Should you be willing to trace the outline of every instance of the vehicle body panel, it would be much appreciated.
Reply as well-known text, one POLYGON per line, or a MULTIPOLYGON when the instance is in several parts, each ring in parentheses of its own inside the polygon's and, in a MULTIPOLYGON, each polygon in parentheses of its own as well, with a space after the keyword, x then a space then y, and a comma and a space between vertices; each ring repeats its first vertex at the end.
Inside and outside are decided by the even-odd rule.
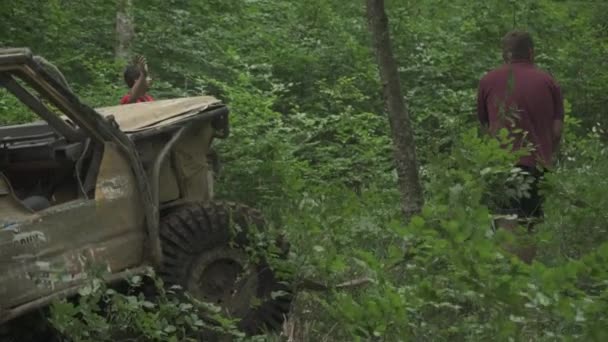
POLYGON ((103 269, 110 278, 124 273, 127 268, 143 270, 142 266, 160 264, 160 242, 158 234, 159 208, 191 202, 210 201, 213 196, 212 175, 207 158, 213 139, 226 137, 228 133, 228 109, 213 97, 205 96, 101 108, 95 110, 81 103, 78 98, 36 63, 28 49, 0 49, 0 86, 4 86, 42 118, 44 122, 0 127, 0 324, 47 303, 52 299, 72 293, 92 269, 103 269), (25 205, 25 194, 41 192, 31 186, 38 181, 37 171, 51 179, 62 179, 61 183, 53 183, 45 197, 49 199, 49 207, 36 211, 25 205), (32 95, 30 88, 38 93, 32 95))
MULTIPOLYGON (((0 230, 0 307, 11 307, 72 286, 86 277, 87 267, 100 268, 110 272, 116 272, 141 264, 143 260, 143 246, 145 241, 144 216, 133 176, 130 172, 130 167, 124 156, 110 142, 105 145, 103 160, 100 167, 95 199, 78 199, 37 212, 23 215, 16 221, 0 230)), ((0 205, 12 202, 12 207, 17 205, 10 193, 0 197, 0 205)))

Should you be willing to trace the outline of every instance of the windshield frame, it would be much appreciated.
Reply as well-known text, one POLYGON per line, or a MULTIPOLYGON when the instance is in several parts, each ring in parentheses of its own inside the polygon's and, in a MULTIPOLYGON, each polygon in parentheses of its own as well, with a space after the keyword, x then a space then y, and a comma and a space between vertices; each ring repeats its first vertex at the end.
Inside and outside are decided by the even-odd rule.
POLYGON ((114 141, 112 134, 103 134, 113 130, 110 123, 102 116, 93 109, 83 104, 74 93, 51 75, 45 68, 35 61, 30 50, 25 48, 16 49, 0 49, 0 86, 4 87, 38 116, 45 121, 58 133, 70 141, 80 141, 91 138, 100 142, 109 141, 114 141), (51 110, 44 102, 45 101, 53 105, 59 112, 51 110), (33 93, 19 82, 20 81, 38 93, 33 93), (70 120, 65 120, 62 115, 66 116, 70 120))

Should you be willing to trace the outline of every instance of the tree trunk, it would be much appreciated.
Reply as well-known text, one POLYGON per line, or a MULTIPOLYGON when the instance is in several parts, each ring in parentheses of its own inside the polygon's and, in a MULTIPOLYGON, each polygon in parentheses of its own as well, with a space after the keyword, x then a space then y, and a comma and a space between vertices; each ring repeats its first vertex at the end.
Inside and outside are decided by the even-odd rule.
POLYGON ((423 205, 423 194, 418 175, 414 137, 409 116, 402 93, 396 62, 393 56, 388 25, 388 20, 384 6, 384 0, 366 0, 368 26, 372 36, 373 44, 379 68, 380 76, 383 87, 384 100, 388 111, 389 120, 393 143, 393 148, 399 187, 402 199, 401 206, 407 221, 415 214, 419 213, 423 205))
POLYGON ((116 25, 116 36, 117 38, 115 50, 115 58, 118 60, 128 60, 130 55, 132 42, 135 36, 134 21, 132 14, 132 0, 117 0, 116 25))

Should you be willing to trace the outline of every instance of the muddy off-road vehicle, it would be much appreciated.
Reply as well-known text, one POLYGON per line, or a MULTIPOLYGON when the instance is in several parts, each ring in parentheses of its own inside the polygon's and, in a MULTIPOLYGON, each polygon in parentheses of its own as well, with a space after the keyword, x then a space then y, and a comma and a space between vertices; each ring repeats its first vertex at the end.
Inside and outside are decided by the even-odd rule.
POLYGON ((0 84, 5 90, 3 96, 14 96, 43 120, 27 124, 0 127, 0 326, 7 327, 21 316, 44 307, 56 299, 76 295, 88 275, 87 265, 100 264, 109 271, 105 279, 110 283, 153 267, 167 285, 179 285, 197 299, 218 304, 229 315, 240 319, 239 327, 249 334, 279 327, 290 304, 289 292, 263 258, 250 258, 251 231, 263 229, 263 220, 257 211, 242 205, 220 203, 213 200, 213 175, 208 156, 213 139, 228 136, 228 108, 209 95, 94 109, 84 104, 51 72, 39 64, 28 49, 0 49, 0 84))

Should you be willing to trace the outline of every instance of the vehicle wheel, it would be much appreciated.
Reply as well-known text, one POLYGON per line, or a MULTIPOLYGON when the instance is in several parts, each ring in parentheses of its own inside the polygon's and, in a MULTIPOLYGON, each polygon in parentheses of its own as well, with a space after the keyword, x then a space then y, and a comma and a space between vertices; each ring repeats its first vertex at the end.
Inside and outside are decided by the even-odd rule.
POLYGON ((239 327, 243 332, 252 335, 268 330, 276 330, 280 328, 289 309, 292 297, 287 286, 279 282, 266 260, 262 256, 253 261, 248 252, 248 232, 263 231, 264 221, 259 212, 243 205, 212 203, 205 205, 191 205, 180 208, 164 216, 160 224, 160 230, 163 253, 163 262, 160 273, 168 285, 180 285, 196 299, 221 306, 229 317, 240 319, 239 327))

